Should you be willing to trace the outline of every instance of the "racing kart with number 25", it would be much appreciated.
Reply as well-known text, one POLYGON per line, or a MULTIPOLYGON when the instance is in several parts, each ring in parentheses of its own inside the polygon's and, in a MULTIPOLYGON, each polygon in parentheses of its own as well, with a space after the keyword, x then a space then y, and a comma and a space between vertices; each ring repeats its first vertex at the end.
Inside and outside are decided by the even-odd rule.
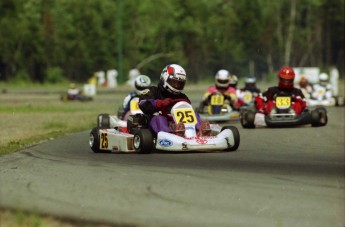
POLYGON ((95 153, 104 152, 127 152, 150 153, 154 150, 169 151, 179 151, 183 152, 190 151, 234 151, 238 149, 240 142, 240 135, 238 129, 234 126, 221 126, 217 124, 211 124, 211 132, 210 136, 200 137, 197 133, 196 127, 197 119, 194 111, 190 103, 178 99, 173 105, 170 112, 173 118, 174 122, 183 122, 185 126, 185 133, 182 137, 172 133, 160 131, 156 136, 150 128, 150 120, 147 115, 140 113, 134 115, 130 115, 127 120, 126 125, 114 115, 104 114, 99 114, 97 120, 97 127, 93 128, 90 133, 89 142, 90 147, 95 153))

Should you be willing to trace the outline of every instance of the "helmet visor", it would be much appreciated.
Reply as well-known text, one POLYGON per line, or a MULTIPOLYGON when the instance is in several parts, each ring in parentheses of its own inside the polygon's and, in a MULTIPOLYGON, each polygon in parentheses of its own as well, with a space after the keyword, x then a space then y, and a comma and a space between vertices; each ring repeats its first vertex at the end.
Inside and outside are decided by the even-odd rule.
POLYGON ((185 80, 177 79, 173 77, 168 77, 167 82, 171 87, 177 90, 182 91, 184 88, 186 80, 185 82, 185 80))
POLYGON ((288 79, 280 78, 280 82, 284 83, 285 84, 293 84, 294 79, 293 81, 293 79, 288 79))
POLYGON ((229 83, 229 79, 217 79, 217 82, 220 84, 228 84, 229 83))

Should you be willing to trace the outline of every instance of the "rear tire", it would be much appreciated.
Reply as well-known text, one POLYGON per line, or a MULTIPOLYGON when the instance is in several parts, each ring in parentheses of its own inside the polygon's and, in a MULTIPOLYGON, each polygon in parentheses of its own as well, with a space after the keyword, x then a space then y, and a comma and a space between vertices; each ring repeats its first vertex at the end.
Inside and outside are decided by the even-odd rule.
POLYGON ((224 149, 226 151, 236 151, 238 148, 240 144, 240 134, 238 130, 235 126, 226 126, 221 129, 221 131, 222 131, 226 129, 230 129, 232 131, 234 139, 234 145, 232 147, 224 149))
POLYGON ((153 148, 153 137, 152 132, 148 129, 140 129, 134 134, 133 145, 136 151, 140 153, 146 154, 151 153, 151 152, 153 148))
POLYGON ((243 128, 255 128, 254 119, 255 121, 255 112, 249 111, 244 110, 244 111, 241 112, 240 119, 241 124, 243 128))
POLYGON ((96 127, 91 130, 89 140, 89 144, 94 153, 99 153, 102 151, 99 149, 100 145, 99 130, 99 129, 100 128, 96 127))
POLYGON ((97 117, 97 126, 102 129, 109 129, 110 127, 110 115, 105 113, 103 114, 99 114, 97 117))

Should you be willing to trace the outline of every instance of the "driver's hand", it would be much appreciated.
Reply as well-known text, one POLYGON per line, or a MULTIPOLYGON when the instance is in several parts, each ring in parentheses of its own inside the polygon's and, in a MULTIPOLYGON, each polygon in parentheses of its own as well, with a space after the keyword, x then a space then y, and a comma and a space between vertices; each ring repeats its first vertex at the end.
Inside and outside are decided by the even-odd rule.
POLYGON ((170 98, 167 98, 163 100, 157 100, 156 105, 157 108, 160 109, 170 106, 173 102, 174 101, 170 98))

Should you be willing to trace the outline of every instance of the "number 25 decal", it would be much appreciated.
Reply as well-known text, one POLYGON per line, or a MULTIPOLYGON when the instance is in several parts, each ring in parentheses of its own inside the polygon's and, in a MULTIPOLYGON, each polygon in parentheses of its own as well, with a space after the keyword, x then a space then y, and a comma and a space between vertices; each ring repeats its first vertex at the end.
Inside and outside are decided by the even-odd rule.
POLYGON ((108 148, 108 140, 107 133, 101 133, 100 138, 101 136, 101 148, 108 148))
POLYGON ((192 109, 188 108, 189 109, 180 109, 174 110, 174 114, 176 118, 176 121, 179 122, 187 123, 192 124, 196 124, 197 122, 197 120, 194 111, 192 109))

